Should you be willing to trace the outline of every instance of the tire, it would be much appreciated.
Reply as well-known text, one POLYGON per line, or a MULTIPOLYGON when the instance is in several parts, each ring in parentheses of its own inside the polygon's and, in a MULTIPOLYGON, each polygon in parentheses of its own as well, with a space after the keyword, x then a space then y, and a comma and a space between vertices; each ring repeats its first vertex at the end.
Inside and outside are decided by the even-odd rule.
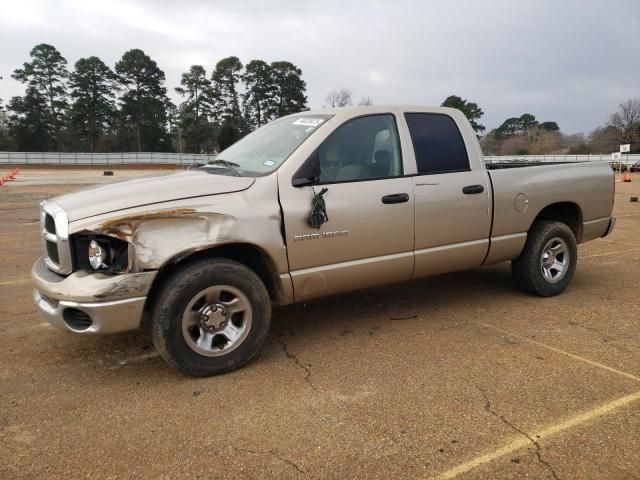
POLYGON ((160 285, 152 311, 151 335, 156 349, 168 364, 189 375, 202 377, 225 373, 243 367, 258 353, 268 333, 271 316, 271 303, 265 285, 253 271, 238 262, 225 259, 208 259, 189 264, 173 273, 160 285))
POLYGON ((574 275, 577 264, 577 242, 571 229, 565 223, 550 221, 536 221, 530 230, 523 250, 520 256, 512 262, 512 275, 517 286, 524 292, 544 297, 554 296, 562 292, 567 286, 574 275))

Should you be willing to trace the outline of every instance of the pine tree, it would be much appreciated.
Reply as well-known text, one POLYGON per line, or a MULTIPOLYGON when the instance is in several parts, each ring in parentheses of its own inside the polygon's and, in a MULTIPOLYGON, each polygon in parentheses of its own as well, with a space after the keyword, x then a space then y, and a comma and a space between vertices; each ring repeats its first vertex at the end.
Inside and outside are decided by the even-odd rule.
POLYGON ((133 49, 126 52, 120 61, 116 63, 116 71, 120 83, 126 90, 120 100, 120 112, 124 123, 135 131, 135 146, 136 150, 162 151, 170 148, 170 140, 166 130, 167 122, 167 106, 168 100, 164 86, 165 74, 149 56, 139 49, 133 49))
POLYGON ((246 64, 244 73, 242 77, 245 87, 245 92, 242 96, 244 113, 246 121, 251 128, 258 128, 269 121, 269 109, 275 93, 275 86, 273 80, 273 72, 271 66, 262 60, 253 60, 246 64))
POLYGON ((455 95, 451 95, 443 102, 441 106, 446 107, 455 108, 463 112, 471 124, 476 134, 483 132, 486 128, 477 122, 484 114, 481 108, 476 103, 467 101, 467 100, 455 95))
POLYGON ((230 120, 237 121, 242 118, 239 103, 238 85, 240 81, 243 65, 237 57, 233 56, 222 59, 218 62, 212 74, 213 88, 214 115, 220 124, 225 120, 230 120))
POLYGON ((10 111, 9 120, 9 130, 16 143, 16 147, 18 151, 48 151, 52 149, 52 124, 50 116, 48 114, 48 106, 45 98, 37 91, 32 87, 27 87, 25 95, 21 97, 13 97, 10 102, 9 107, 10 111))
POLYGON ((0 151, 6 151, 11 150, 12 146, 11 140, 8 133, 8 117, 3 104, 2 99, 0 99, 0 151))
POLYGON ((211 82, 207 77, 205 69, 199 65, 193 65, 188 72, 182 74, 181 85, 174 90, 186 99, 180 106, 179 116, 180 128, 182 137, 186 140, 188 147, 196 153, 201 153, 203 144, 211 137, 212 129, 209 120, 212 109, 211 103, 212 99, 212 89, 211 82))
POLYGON ((270 103, 269 114, 270 118, 278 118, 287 115, 300 112, 308 109, 306 103, 308 98, 305 96, 306 84, 302 78, 302 71, 292 63, 285 61, 280 61, 271 63, 275 93, 273 98, 270 103))
POLYGON ((75 69, 70 78, 70 85, 72 89, 70 96, 73 100, 70 113, 70 119, 74 134, 85 148, 92 152, 96 151, 96 147, 102 137, 114 128, 116 112, 115 96, 117 87, 115 73, 97 57, 92 56, 88 58, 81 58, 75 64, 75 69))
POLYGON ((31 149, 53 149, 57 151, 61 148, 61 131, 63 126, 65 113, 68 107, 67 96, 67 81, 69 74, 66 66, 67 61, 54 46, 46 44, 38 44, 29 52, 32 60, 23 64, 23 68, 15 70, 11 77, 26 85, 26 92, 24 97, 12 97, 9 108, 13 111, 12 124, 22 148, 31 149))
POLYGON ((238 88, 240 82, 243 65, 236 56, 231 56, 223 59, 218 62, 212 74, 213 88, 212 100, 213 102, 213 119, 215 126, 220 128, 220 133, 218 136, 218 142, 221 149, 226 147, 247 133, 248 127, 245 123, 244 118, 240 110, 238 88))
POLYGON ((174 103, 169 100, 167 104, 167 116, 168 132, 172 146, 175 151, 179 153, 183 153, 181 132, 180 123, 180 110, 174 103))

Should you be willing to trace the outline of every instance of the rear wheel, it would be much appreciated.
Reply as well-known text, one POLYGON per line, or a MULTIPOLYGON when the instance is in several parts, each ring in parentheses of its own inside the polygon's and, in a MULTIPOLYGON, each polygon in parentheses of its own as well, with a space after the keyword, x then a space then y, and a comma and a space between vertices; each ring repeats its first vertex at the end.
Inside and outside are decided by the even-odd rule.
POLYGON ((212 259, 197 262, 189 265, 171 275, 160 287, 152 313, 152 335, 155 346, 163 358, 171 365, 188 374, 196 376, 208 376, 223 373, 239 368, 251 360, 258 352, 268 333, 271 313, 270 300, 264 284, 254 272, 240 263, 224 259, 212 259))
POLYGON ((512 261, 512 271, 515 282, 519 288, 528 293, 546 297, 556 295, 563 291, 572 279, 577 265, 577 242, 571 229, 563 223, 550 221, 536 221, 530 230, 523 251, 519 257, 512 261))

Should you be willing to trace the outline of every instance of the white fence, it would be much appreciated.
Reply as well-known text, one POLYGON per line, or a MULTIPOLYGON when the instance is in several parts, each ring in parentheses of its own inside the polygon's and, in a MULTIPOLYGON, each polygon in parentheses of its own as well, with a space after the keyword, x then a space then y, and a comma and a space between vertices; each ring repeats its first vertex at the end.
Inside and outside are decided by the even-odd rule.
MULTIPOLYGON (((495 156, 485 156, 484 158, 486 163, 498 163, 507 162, 512 163, 525 162, 554 163, 602 161, 612 162, 611 154, 597 154, 593 155, 517 155, 495 156)), ((624 164, 631 164, 640 161, 640 154, 623 154, 620 161, 624 164)))
MULTIPOLYGON (((162 165, 187 165, 195 162, 205 163, 216 156, 207 154, 130 152, 126 153, 68 153, 46 152, 0 152, 0 164, 27 165, 134 165, 138 164, 145 165, 153 164, 162 165)), ((498 163, 507 162, 511 163, 524 162, 556 163, 563 162, 611 161, 611 154, 602 154, 600 155, 541 155, 485 156, 485 162, 490 163, 498 163)), ((640 154, 622 154, 622 164, 630 164, 640 161, 640 154)))
POLYGON ((0 152, 0 164, 27 165, 134 165, 138 164, 145 165, 151 164, 164 165, 187 165, 195 162, 204 163, 214 158, 214 155, 201 154, 140 152, 114 153, 69 153, 47 152, 0 152))

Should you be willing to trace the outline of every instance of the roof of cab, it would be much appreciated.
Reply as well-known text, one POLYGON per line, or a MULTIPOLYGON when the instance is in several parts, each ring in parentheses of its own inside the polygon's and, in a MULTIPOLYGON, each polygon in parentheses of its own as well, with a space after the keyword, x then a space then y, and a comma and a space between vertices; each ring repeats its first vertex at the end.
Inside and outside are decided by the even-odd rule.
POLYGON ((459 110, 447 107, 422 106, 416 105, 372 105, 370 106, 354 106, 330 108, 326 108, 311 110, 294 114, 299 116, 304 114, 317 115, 325 114, 345 116, 346 117, 364 115, 374 113, 383 113, 393 111, 419 112, 432 113, 445 113, 451 115, 455 115, 459 110))

